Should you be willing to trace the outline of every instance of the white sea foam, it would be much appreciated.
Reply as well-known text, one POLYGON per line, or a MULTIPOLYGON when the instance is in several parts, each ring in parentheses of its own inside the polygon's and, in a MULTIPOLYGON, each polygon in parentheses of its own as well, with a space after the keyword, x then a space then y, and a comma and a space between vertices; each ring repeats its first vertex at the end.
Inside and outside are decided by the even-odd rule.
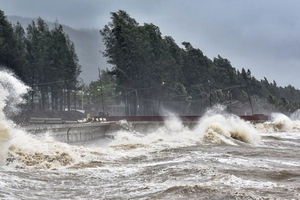
POLYGON ((0 73, 0 145, 0 164, 4 164, 7 158, 8 158, 12 161, 14 166, 22 167, 53 168, 61 166, 65 166, 71 163, 78 161, 79 157, 69 145, 51 140, 51 138, 45 134, 46 137, 40 138, 35 137, 18 128, 13 122, 6 117, 8 115, 12 115, 18 112, 18 105, 23 102, 22 96, 28 91, 28 87, 15 77, 12 73, 2 70, 0 73))
POLYGON ((4 160, 5 160, 8 148, 8 142, 10 138, 11 134, 11 132, 14 128, 13 123, 7 119, 6 120, 6 116, 5 112, 11 114, 18 111, 17 109, 17 105, 23 101, 22 95, 26 93, 28 89, 28 87, 24 85, 21 81, 14 77, 13 74, 7 71, 1 70, 0 73, 0 129, 0 164, 3 164, 4 160))
POLYGON ((248 123, 236 116, 225 113, 222 107, 219 106, 210 110, 200 119, 195 128, 191 129, 183 125, 183 123, 175 116, 169 118, 162 127, 148 134, 143 134, 130 131, 120 131, 116 133, 114 141, 109 145, 112 147, 122 147, 128 150, 133 150, 138 149, 139 154, 142 150, 146 151, 151 149, 153 150, 169 148, 173 148, 196 145, 196 144, 205 142, 220 143, 226 143, 230 145, 238 145, 242 142, 248 143, 256 146, 260 141, 260 136, 258 132, 251 123, 248 123))
POLYGON ((297 119, 292 120, 292 119, 285 115, 280 113, 272 113, 271 116, 271 121, 266 122, 257 124, 254 126, 260 131, 266 133, 287 132, 299 132, 300 130, 300 121, 297 119))
POLYGON ((236 116, 231 114, 225 113, 223 107, 218 106, 213 109, 208 111, 200 120, 198 125, 194 131, 198 133, 204 138, 218 143, 223 142, 230 144, 236 144, 234 139, 251 144, 257 145, 260 140, 260 136, 258 131, 254 127, 251 123, 248 123, 236 116))

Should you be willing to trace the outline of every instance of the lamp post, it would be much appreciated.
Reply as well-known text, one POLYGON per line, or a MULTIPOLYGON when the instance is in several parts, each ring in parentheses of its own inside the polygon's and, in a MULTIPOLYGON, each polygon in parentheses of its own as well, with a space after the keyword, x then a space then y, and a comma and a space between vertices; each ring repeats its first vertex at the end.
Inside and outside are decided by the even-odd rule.
POLYGON ((163 90, 162 92, 163 87, 165 84, 165 82, 162 82, 160 92, 161 93, 159 99, 158 106, 157 115, 159 115, 160 106, 161 102, 162 94, 163 96, 163 90))
POLYGON ((231 95, 230 91, 228 91, 229 103, 229 111, 232 112, 231 99, 231 95))
POLYGON ((105 115, 104 106, 104 101, 102 87, 101 76, 101 72, 99 68, 98 67, 99 75, 100 89, 101 94, 102 104, 103 115, 105 115))
POLYGON ((136 89, 135 91, 137 104, 136 108, 137 110, 136 114, 137 114, 138 117, 139 115, 139 104, 138 93, 136 89))
POLYGON ((81 85, 81 109, 83 112, 83 92, 84 94, 83 90, 84 86, 84 82, 82 78, 79 78, 78 83, 78 85, 81 85))
POLYGON ((83 87, 82 85, 81 95, 82 93, 81 98, 81 109, 83 112, 83 87))

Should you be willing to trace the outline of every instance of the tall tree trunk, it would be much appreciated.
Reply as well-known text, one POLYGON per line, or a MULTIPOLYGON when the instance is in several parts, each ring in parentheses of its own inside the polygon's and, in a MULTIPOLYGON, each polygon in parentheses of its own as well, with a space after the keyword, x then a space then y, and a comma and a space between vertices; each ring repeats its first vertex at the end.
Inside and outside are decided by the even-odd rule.
POLYGON ((60 102, 60 106, 59 110, 62 111, 63 110, 64 98, 64 93, 63 89, 61 89, 60 93, 60 97, 59 100, 60 98, 59 104, 60 102))
MULTIPOLYGON (((72 109, 70 108, 70 104, 71 104, 71 94, 70 94, 71 93, 70 91, 69 88, 67 88, 67 108, 69 112, 72 109)), ((68 86, 67 86, 68 87, 68 86)))
POLYGON ((77 110, 76 103, 76 88, 74 91, 74 110, 77 110))

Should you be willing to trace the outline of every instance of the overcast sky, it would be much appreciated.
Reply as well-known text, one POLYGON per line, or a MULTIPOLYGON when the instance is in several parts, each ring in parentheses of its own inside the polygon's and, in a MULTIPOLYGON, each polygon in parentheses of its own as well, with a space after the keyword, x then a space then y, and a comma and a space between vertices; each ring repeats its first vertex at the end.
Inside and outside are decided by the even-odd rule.
POLYGON ((212 59, 218 55, 231 61, 232 66, 240 70, 243 68, 251 70, 252 74, 259 80, 265 77, 271 82, 276 81, 279 86, 293 85, 300 90, 300 13, 300 0, 290 0, 286 1, 280 0, 26 0, 0 0, 0 8, 8 17, 13 15, 36 18, 40 17, 47 21, 53 22, 57 19, 62 24, 75 28, 95 28, 99 30, 110 21, 110 12, 124 10, 139 23, 152 23, 160 27, 163 36, 172 36, 179 46, 184 41, 190 42, 194 47, 202 50, 205 55, 212 59))

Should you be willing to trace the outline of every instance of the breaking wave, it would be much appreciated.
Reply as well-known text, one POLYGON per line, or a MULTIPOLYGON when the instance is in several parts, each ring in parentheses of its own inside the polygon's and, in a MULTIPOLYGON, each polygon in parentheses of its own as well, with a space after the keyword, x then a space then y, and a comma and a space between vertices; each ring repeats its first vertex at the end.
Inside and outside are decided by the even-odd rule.
POLYGON ((224 108, 220 106, 217 106, 212 109, 207 111, 207 112, 196 124, 193 129, 186 126, 175 116, 169 118, 162 127, 148 134, 144 134, 133 131, 120 131, 115 134, 114 140, 111 144, 111 147, 118 148, 122 147, 131 149, 148 147, 153 149, 162 148, 160 149, 169 148, 174 148, 195 145, 202 143, 218 143, 216 144, 225 143, 231 145, 238 145, 242 143, 247 143, 253 145, 257 145, 260 141, 260 137, 259 133, 251 123, 248 123, 236 116, 224 112, 224 108))
POLYGON ((299 132, 300 130, 300 121, 297 119, 292 117, 290 118, 287 116, 281 113, 272 113, 271 116, 271 120, 263 123, 256 124, 256 129, 260 131, 265 133, 282 132, 299 132))
POLYGON ((14 130, 14 126, 12 122, 6 118, 7 115, 11 115, 17 112, 18 111, 17 106, 19 103, 23 102, 23 100, 22 95, 26 93, 28 89, 28 87, 23 84, 23 83, 13 76, 14 75, 7 71, 0 71, 0 127, 0 164, 3 164, 4 160, 5 160, 9 145, 8 146, 8 142, 11 136, 11 132, 14 130))
POLYGON ((234 115, 224 112, 224 108, 221 106, 217 106, 213 109, 208 111, 200 120, 198 125, 195 130, 195 131, 200 133, 205 139, 210 141, 219 143, 224 142, 228 144, 236 144, 236 140, 255 145, 259 144, 260 138, 259 133, 252 124, 245 121, 234 115))
POLYGON ((0 73, 0 142, 0 165, 6 164, 10 164, 15 167, 24 168, 24 167, 45 168, 53 168, 68 165, 75 162, 78 157, 68 144, 61 143, 51 140, 51 137, 38 138, 24 131, 7 118, 7 116, 12 116, 18 112, 18 105, 24 102, 23 95, 27 92, 29 88, 19 80, 9 71, 1 70, 0 73))

